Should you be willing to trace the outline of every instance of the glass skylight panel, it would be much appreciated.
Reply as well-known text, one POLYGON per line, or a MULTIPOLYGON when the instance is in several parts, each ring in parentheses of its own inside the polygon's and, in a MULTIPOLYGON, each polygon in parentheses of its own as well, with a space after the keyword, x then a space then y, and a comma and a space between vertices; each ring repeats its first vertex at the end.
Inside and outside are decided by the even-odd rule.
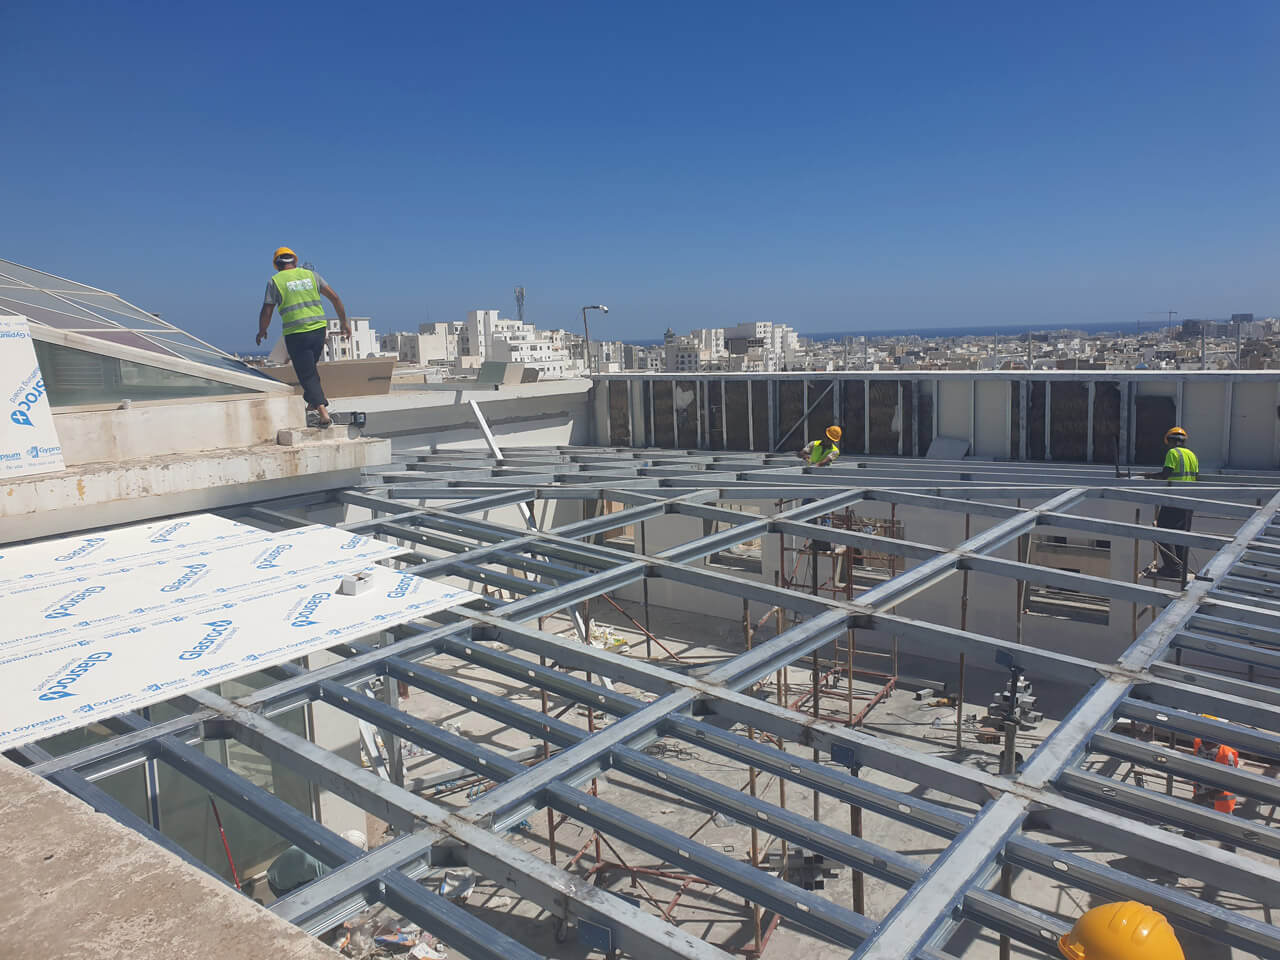
POLYGON ((178 356, 178 352, 170 350, 158 343, 136 332, 124 330, 107 330, 103 331, 95 331, 88 334, 94 338, 159 353, 166 356, 178 356))
POLYGON ((14 301, 43 307, 60 312, 91 317, 91 313, 82 305, 78 305, 71 300, 40 290, 26 288, 17 290, 11 289, 3 292, 5 298, 14 301))
POLYGON ((103 321, 91 318, 87 315, 76 314, 55 310, 0 296, 0 310, 24 315, 31 321, 61 329, 80 330, 91 330, 97 328, 110 329, 111 325, 103 321))
POLYGON ((32 269, 9 261, 0 261, 0 277, 7 277, 20 283, 29 285, 37 289, 94 293, 102 292, 96 288, 32 269))
POLYGON ((170 325, 159 319, 152 316, 137 316, 117 311, 104 306, 92 305, 86 305, 93 314, 111 322, 130 329, 165 331, 173 329, 170 325))
POLYGON ((114 295, 100 294, 64 294, 67 299, 96 313, 110 314, 112 319, 118 322, 141 321, 155 325, 168 326, 163 320, 124 301, 114 295))
POLYGON ((147 335, 177 349, 188 349, 212 356, 224 356, 223 352, 181 332, 170 329, 148 332, 147 335))
POLYGON ((210 375, 219 370, 276 382, 273 378, 109 292, 44 273, 0 259, 0 311, 24 315, 35 325, 55 328, 101 341, 144 350, 157 357, 181 358, 210 368, 210 375))

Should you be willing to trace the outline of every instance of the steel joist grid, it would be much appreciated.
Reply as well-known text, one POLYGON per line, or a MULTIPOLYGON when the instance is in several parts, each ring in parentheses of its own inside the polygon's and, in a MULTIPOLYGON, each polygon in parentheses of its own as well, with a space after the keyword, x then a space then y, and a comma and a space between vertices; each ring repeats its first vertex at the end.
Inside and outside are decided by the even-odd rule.
POLYGON ((1230 790, 1254 804, 1273 805, 1280 792, 1269 777, 1202 761, 1176 747, 1178 735, 1215 737, 1267 762, 1280 757, 1280 694, 1270 680, 1280 662, 1280 613, 1270 595, 1280 576, 1280 496, 1251 480, 1197 487, 1197 510, 1230 521, 1234 534, 1178 533, 1088 516, 1097 500, 1185 504, 1179 490, 1115 480, 1104 470, 1076 468, 1058 475, 1004 464, 907 464, 866 460, 816 472, 784 457, 592 449, 522 449, 499 456, 412 452, 360 488, 253 507, 246 516, 269 525, 310 522, 317 509, 354 508, 371 514, 339 525, 411 544, 418 553, 403 564, 423 576, 456 577, 495 590, 495 598, 444 623, 402 629, 388 646, 344 646, 341 662, 309 671, 284 667, 271 685, 232 702, 207 691, 190 698, 185 715, 156 725, 132 716, 116 722, 117 736, 58 758, 28 747, 23 758, 34 770, 116 815, 93 781, 143 758, 172 765, 336 869, 273 906, 280 915, 318 932, 373 901, 385 902, 475 957, 533 957, 529 949, 414 881, 437 866, 462 863, 561 918, 602 928, 610 948, 638 957, 725 957, 725 952, 627 900, 609 894, 507 840, 505 831, 546 808, 714 883, 858 957, 938 956, 964 921, 1050 954, 1068 919, 1010 899, 996 882, 1003 868, 1030 871, 1097 896, 1150 901, 1179 926, 1261 956, 1280 955, 1280 929, 1038 838, 1043 834, 1152 863, 1268 906, 1278 901, 1280 836, 1256 811, 1229 816, 1089 762, 1097 756, 1230 790), (762 700, 756 685, 852 629, 929 640, 945 651, 1073 679, 1089 693, 1011 778, 762 700), (792 612, 797 624, 698 673, 615 653, 535 628, 534 622, 628 585, 659 580, 712 590, 792 612), (961 571, 1083 590, 1161 611, 1119 660, 1107 663, 894 614, 894 607, 961 571), (817 853, 904 891, 887 915, 874 920, 592 794, 586 784, 609 775, 635 781, 817 853), (323 702, 428 750, 494 785, 458 811, 433 803, 276 725, 271 716, 305 702, 323 702), (847 603, 718 572, 701 563, 718 550, 773 534, 893 552, 913 565, 847 603), (1184 544, 1210 559, 1186 590, 1068 573, 993 554, 1040 527, 1184 544), (643 748, 660 737, 677 740, 940 838, 947 847, 928 863, 648 754, 643 748), (401 834, 367 855, 192 747, 200 737, 232 737, 393 824, 401 834), (359 686, 374 676, 402 682, 550 744, 532 765, 360 694, 359 686), (984 516, 991 525, 959 544, 893 540, 814 523, 827 514, 864 501, 984 516), (605 724, 586 730, 433 667, 435 657, 466 663, 598 712, 605 724), (667 515, 712 522, 712 532, 650 554, 643 546, 643 522, 667 515), (620 504, 620 511, 538 528, 537 504, 620 504), (951 798, 943 803, 874 782, 873 771, 951 798), (600 542, 606 531, 635 524, 639 535, 631 552, 600 542), (784 741, 820 751, 819 763, 778 747, 784 741), (763 504, 757 515, 724 508, 724 502, 763 504), (484 517, 514 507, 513 524, 484 517))

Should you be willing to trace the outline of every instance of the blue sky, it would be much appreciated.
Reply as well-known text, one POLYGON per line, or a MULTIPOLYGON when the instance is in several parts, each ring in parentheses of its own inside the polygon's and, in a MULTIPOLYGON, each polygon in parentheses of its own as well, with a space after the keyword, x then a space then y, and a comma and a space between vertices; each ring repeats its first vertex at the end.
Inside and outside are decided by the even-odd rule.
POLYGON ((288 243, 318 267, 357 315, 371 315, 381 331, 461 318, 476 306, 513 312, 512 287, 527 287, 527 317, 544 326, 572 326, 582 303, 607 302, 612 312, 593 322, 593 337, 641 338, 693 327, 779 319, 806 331, 1150 320, 1169 308, 1191 317, 1280 310, 1280 203, 1275 96, 1280 86, 1280 3, 1202 3, 626 4, 73 4, 11 0, 0 9, 0 55, 5 65, 0 256, 110 289, 229 349, 250 348, 273 247, 288 243))

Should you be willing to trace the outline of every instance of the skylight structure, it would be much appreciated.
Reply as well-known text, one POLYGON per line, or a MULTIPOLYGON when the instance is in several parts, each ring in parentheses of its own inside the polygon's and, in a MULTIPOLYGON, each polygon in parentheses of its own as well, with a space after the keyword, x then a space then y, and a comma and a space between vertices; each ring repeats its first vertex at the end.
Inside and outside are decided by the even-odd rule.
POLYGON ((292 390, 243 362, 112 293, 0 259, 0 313, 14 313, 28 318, 50 401, 56 408, 79 404, 114 403, 123 399, 146 400, 272 392, 287 393, 292 390))

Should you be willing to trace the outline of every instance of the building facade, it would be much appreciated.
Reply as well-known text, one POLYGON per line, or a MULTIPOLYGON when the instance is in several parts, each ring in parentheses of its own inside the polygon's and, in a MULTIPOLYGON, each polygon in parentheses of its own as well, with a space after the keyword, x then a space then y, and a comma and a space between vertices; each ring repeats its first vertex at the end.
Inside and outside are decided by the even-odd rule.
POLYGON ((322 360, 330 361, 353 359, 364 359, 377 356, 382 350, 376 330, 372 328, 370 317, 349 317, 349 323, 353 334, 349 338, 342 335, 340 322, 335 318, 327 319, 329 335, 322 360))

